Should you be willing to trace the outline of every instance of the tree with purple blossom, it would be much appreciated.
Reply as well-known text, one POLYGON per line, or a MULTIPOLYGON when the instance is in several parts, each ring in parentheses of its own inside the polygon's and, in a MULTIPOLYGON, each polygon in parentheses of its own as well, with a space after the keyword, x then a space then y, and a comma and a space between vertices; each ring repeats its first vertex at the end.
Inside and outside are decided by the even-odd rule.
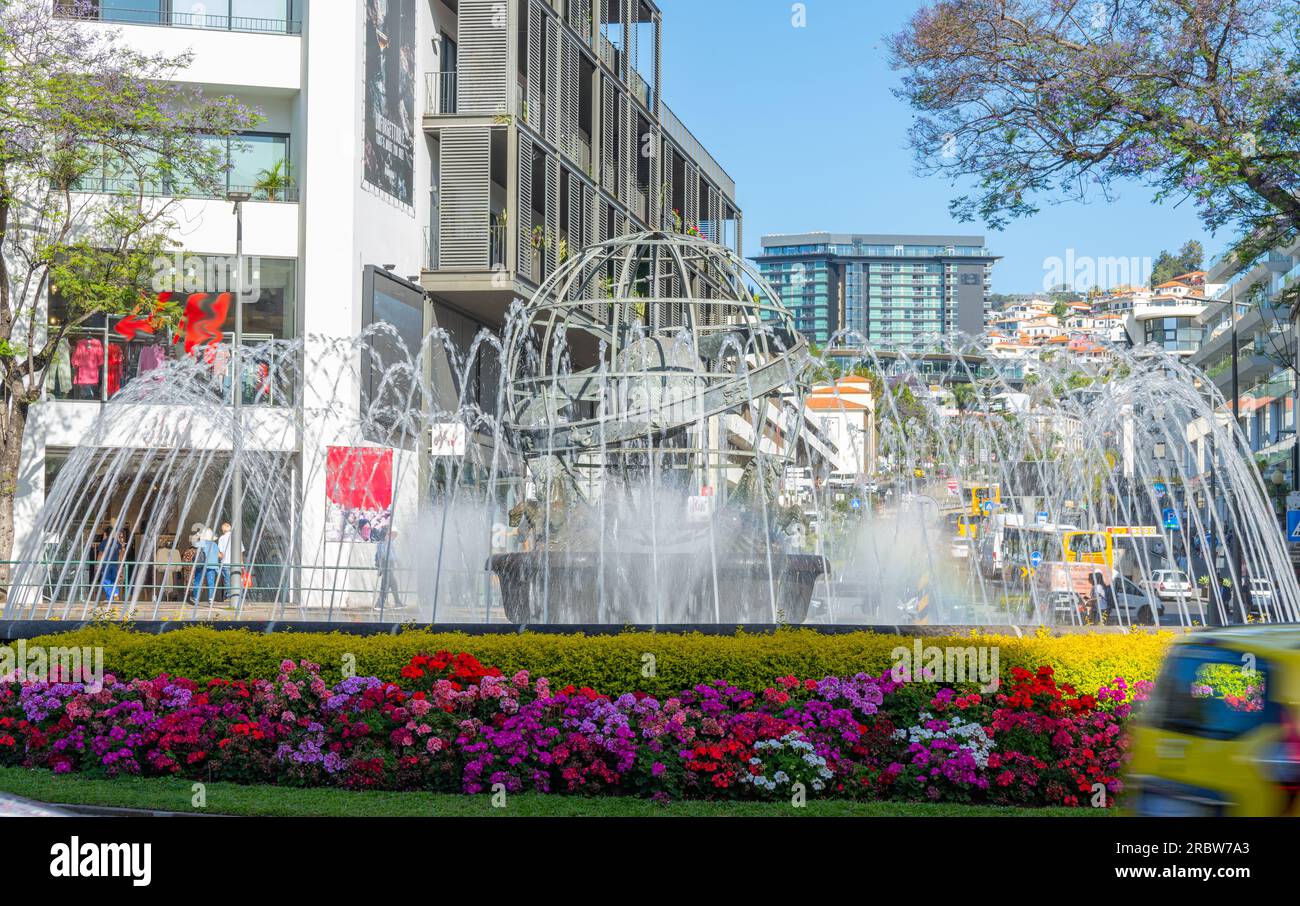
POLYGON ((13 495, 17 482, 22 437, 31 405, 39 400, 46 373, 67 333, 95 316, 119 317, 140 311, 163 326, 180 314, 144 301, 153 281, 155 261, 169 248, 178 197, 220 195, 230 163, 226 142, 219 142, 253 126, 261 115, 231 97, 210 97, 182 80, 192 54, 146 55, 124 44, 114 29, 85 21, 94 5, 88 0, 5 0, 0 3, 0 383, 4 390, 0 414, 0 561, 9 558, 14 540, 13 495), (52 294, 59 300, 59 316, 51 319, 48 304, 52 294))
POLYGON ((1083 200, 1094 193, 1109 199, 1119 184, 1128 179, 1155 187, 1157 200, 1193 200, 1209 230, 1231 225, 1241 236, 1231 253, 1247 264, 1268 249, 1293 241, 1300 230, 1300 4, 1270 0, 927 0, 904 30, 890 39, 891 64, 905 75, 896 93, 920 112, 908 136, 921 172, 975 180, 974 190, 951 201, 953 215, 997 228, 1037 211, 1036 197, 1083 200))

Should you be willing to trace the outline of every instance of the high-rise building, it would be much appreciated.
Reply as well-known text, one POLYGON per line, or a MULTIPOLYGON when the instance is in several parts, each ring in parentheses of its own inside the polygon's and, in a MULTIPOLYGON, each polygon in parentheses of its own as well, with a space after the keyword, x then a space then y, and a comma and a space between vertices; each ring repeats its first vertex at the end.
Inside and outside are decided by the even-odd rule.
MULTIPOLYGON (((255 130, 232 141, 227 191, 201 198, 187 186, 159 183, 143 191, 176 201, 174 289, 203 294, 250 286, 254 298, 241 306, 245 347, 278 340, 305 342, 303 374, 325 370, 319 355, 382 321, 414 352, 434 328, 445 330, 463 355, 481 330, 499 331, 512 304, 527 300, 561 261, 585 245, 622 234, 657 228, 697 233, 740 251, 741 221, 733 179, 662 101, 663 14, 650 0, 214 0, 193 6, 165 0, 50 4, 53 16, 84 19, 80 28, 116 30, 126 46, 160 58, 193 53, 174 80, 212 95, 229 95, 263 114, 255 130), (236 264, 235 199, 242 205, 244 282, 230 280, 236 264)), ((125 335, 101 317, 67 331, 68 354, 84 347, 86 367, 53 369, 29 421, 15 502, 21 552, 47 493, 103 406, 147 370, 190 353, 164 338, 125 335)), ((283 458, 286 487, 322 481, 331 448, 374 441, 343 435, 326 415, 344 398, 365 402, 383 390, 384 369, 367 360, 355 376, 342 372, 326 398, 301 378, 281 394, 243 393, 263 451, 283 458)), ((367 563, 372 554, 335 547, 325 527, 326 488, 312 492, 287 545, 299 562, 367 563)), ((432 362, 432 383, 451 411, 461 398, 494 410, 497 366, 490 344, 481 344, 475 374, 432 362)), ((219 478, 233 454, 228 435, 177 430, 175 443, 204 446, 217 478, 198 479, 195 505, 209 521, 231 516, 219 478)), ((217 364, 230 361, 234 315, 230 309, 209 320, 215 338, 203 354, 217 364)), ((76 185, 81 193, 138 192, 142 187, 105 166, 76 185)), ((152 514, 155 536, 184 538, 195 516, 152 514)), ((139 498, 93 519, 140 527, 139 498)), ((142 474, 154 441, 123 430, 111 442, 140 450, 142 474)), ((394 452, 398 459, 430 448, 427 438, 394 452)), ((50 326, 60 325, 60 299, 48 299, 50 326)), ((194 415, 176 405, 177 426, 194 415)), ((224 401, 229 408, 235 392, 226 380, 224 401)))
POLYGON ((819 345, 832 344, 832 339, 854 345, 862 339, 879 346, 902 347, 931 334, 981 333, 990 304, 991 269, 998 256, 990 254, 982 236, 932 235, 839 234, 819 233, 769 235, 762 237, 762 254, 756 259, 762 273, 770 281, 794 315, 802 333, 819 345))

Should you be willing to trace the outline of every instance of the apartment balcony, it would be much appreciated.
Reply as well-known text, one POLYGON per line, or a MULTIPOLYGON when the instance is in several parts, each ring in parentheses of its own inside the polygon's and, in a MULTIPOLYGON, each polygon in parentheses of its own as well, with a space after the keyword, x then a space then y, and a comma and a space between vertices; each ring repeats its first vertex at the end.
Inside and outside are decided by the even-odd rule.
POLYGON ((494 225, 487 228, 483 236, 486 266, 481 263, 472 267, 450 265, 444 260, 437 231, 428 226, 424 228, 424 258, 421 269, 420 282, 424 289, 442 301, 471 315, 487 324, 501 326, 512 302, 520 298, 530 298, 535 289, 542 252, 533 252, 534 270, 519 275, 510 270, 509 257, 512 230, 510 225, 494 225))
POLYGON ((583 37, 589 45, 592 32, 593 6, 592 0, 568 0, 567 9, 568 21, 571 27, 583 37))
POLYGON ((453 115, 457 113, 457 85, 458 73, 454 72, 430 72, 425 74, 425 115, 432 116, 453 115))
POLYGON ((297 35, 301 33, 301 21, 295 19, 254 17, 239 15, 241 4, 230 0, 210 0, 205 4, 192 4, 192 11, 176 10, 170 0, 130 0, 124 3, 107 0, 56 0, 54 10, 56 16, 125 25, 140 25, 270 34, 284 34, 297 35))
POLYGON ((630 75, 631 88, 633 94, 641 103, 646 109, 654 111, 651 105, 651 96, 649 86, 643 78, 638 72, 634 71, 630 75))
MULTIPOLYGON (((507 265, 507 247, 508 225, 493 225, 488 228, 487 242, 488 252, 488 269, 494 272, 507 265)), ((424 254, 422 264, 422 270, 430 272, 436 272, 444 269, 440 263, 438 234, 432 227, 426 226, 424 230, 424 254)))
POLYGON ((580 170, 594 179, 594 173, 592 161, 592 152, 590 140, 584 133, 576 132, 571 134, 561 134, 560 139, 561 151, 577 164, 580 170))
POLYGON ((648 188, 639 186, 633 194, 631 199, 630 208, 634 216, 644 223, 649 223, 649 192, 648 188))
POLYGON ((703 172, 715 183, 729 201, 734 204, 736 195, 736 189, 734 180, 672 111, 667 104, 661 104, 659 112, 660 120, 665 133, 673 140, 684 153, 698 164, 703 172))
POLYGON ((520 121, 528 126, 539 135, 543 134, 546 127, 547 95, 544 91, 539 91, 536 100, 536 110, 530 102, 527 83, 516 83, 516 108, 518 112, 520 121))
POLYGON ((600 59, 608 68, 617 73, 619 70, 619 62, 622 53, 620 49, 616 48, 603 33, 597 37, 597 54, 600 59))
POLYGON ((79 180, 72 185, 72 191, 89 194, 140 195, 147 197, 206 200, 225 200, 231 193, 246 192, 251 196, 250 200, 275 203, 298 203, 299 191, 296 185, 274 186, 229 184, 224 189, 212 190, 184 186, 163 181, 142 181, 138 179, 89 176, 79 180))

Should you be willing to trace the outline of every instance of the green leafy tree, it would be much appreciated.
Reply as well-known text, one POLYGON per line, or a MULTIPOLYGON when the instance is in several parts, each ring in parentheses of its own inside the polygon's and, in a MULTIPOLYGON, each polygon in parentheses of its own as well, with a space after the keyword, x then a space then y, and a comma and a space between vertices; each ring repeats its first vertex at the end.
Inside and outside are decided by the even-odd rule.
POLYGON ((1150 282, 1150 287, 1155 287, 1176 277, 1202 268, 1204 255, 1202 244, 1196 240, 1188 240, 1176 254, 1162 250, 1154 262, 1150 282))
POLYGON ((210 138, 230 136, 256 123, 258 114, 229 97, 205 97, 197 88, 170 80, 191 62, 190 53, 142 54, 121 43, 115 32, 77 19, 93 12, 86 0, 62 0, 56 5, 47 0, 3 0, 0 4, 0 383, 4 396, 0 414, 0 560, 10 559, 14 535, 13 508, 22 439, 31 406, 39 400, 47 371, 65 334, 96 315, 120 316, 141 310, 155 277, 157 257, 170 245, 177 195, 220 195, 229 164, 223 146, 210 138), (58 297, 60 318, 48 317, 51 293, 58 297), (93 178, 98 195, 82 191, 93 178))
POLYGON ((952 212, 962 220, 981 219, 992 229, 1037 212, 1037 199, 1108 197, 1123 183, 1136 180, 1154 188, 1156 200, 1191 200, 1210 231, 1232 224, 1242 238, 1233 251, 1244 262, 1297 236, 1300 222, 1300 4, 1275 0, 928 0, 890 42, 891 63, 904 74, 898 93, 920 112, 909 136, 921 170, 976 184, 951 202, 952 212))

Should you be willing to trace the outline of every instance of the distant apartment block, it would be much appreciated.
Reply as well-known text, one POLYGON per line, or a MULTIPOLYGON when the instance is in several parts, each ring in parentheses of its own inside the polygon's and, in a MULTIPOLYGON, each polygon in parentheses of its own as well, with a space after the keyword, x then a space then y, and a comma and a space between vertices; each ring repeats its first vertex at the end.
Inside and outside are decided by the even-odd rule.
POLYGON ((817 233, 764 235, 757 265, 794 314, 800 331, 817 345, 828 345, 837 334, 848 331, 847 342, 853 343, 855 334, 880 347, 901 347, 915 343, 930 334, 981 333, 990 307, 991 270, 998 257, 990 253, 982 236, 817 233))

